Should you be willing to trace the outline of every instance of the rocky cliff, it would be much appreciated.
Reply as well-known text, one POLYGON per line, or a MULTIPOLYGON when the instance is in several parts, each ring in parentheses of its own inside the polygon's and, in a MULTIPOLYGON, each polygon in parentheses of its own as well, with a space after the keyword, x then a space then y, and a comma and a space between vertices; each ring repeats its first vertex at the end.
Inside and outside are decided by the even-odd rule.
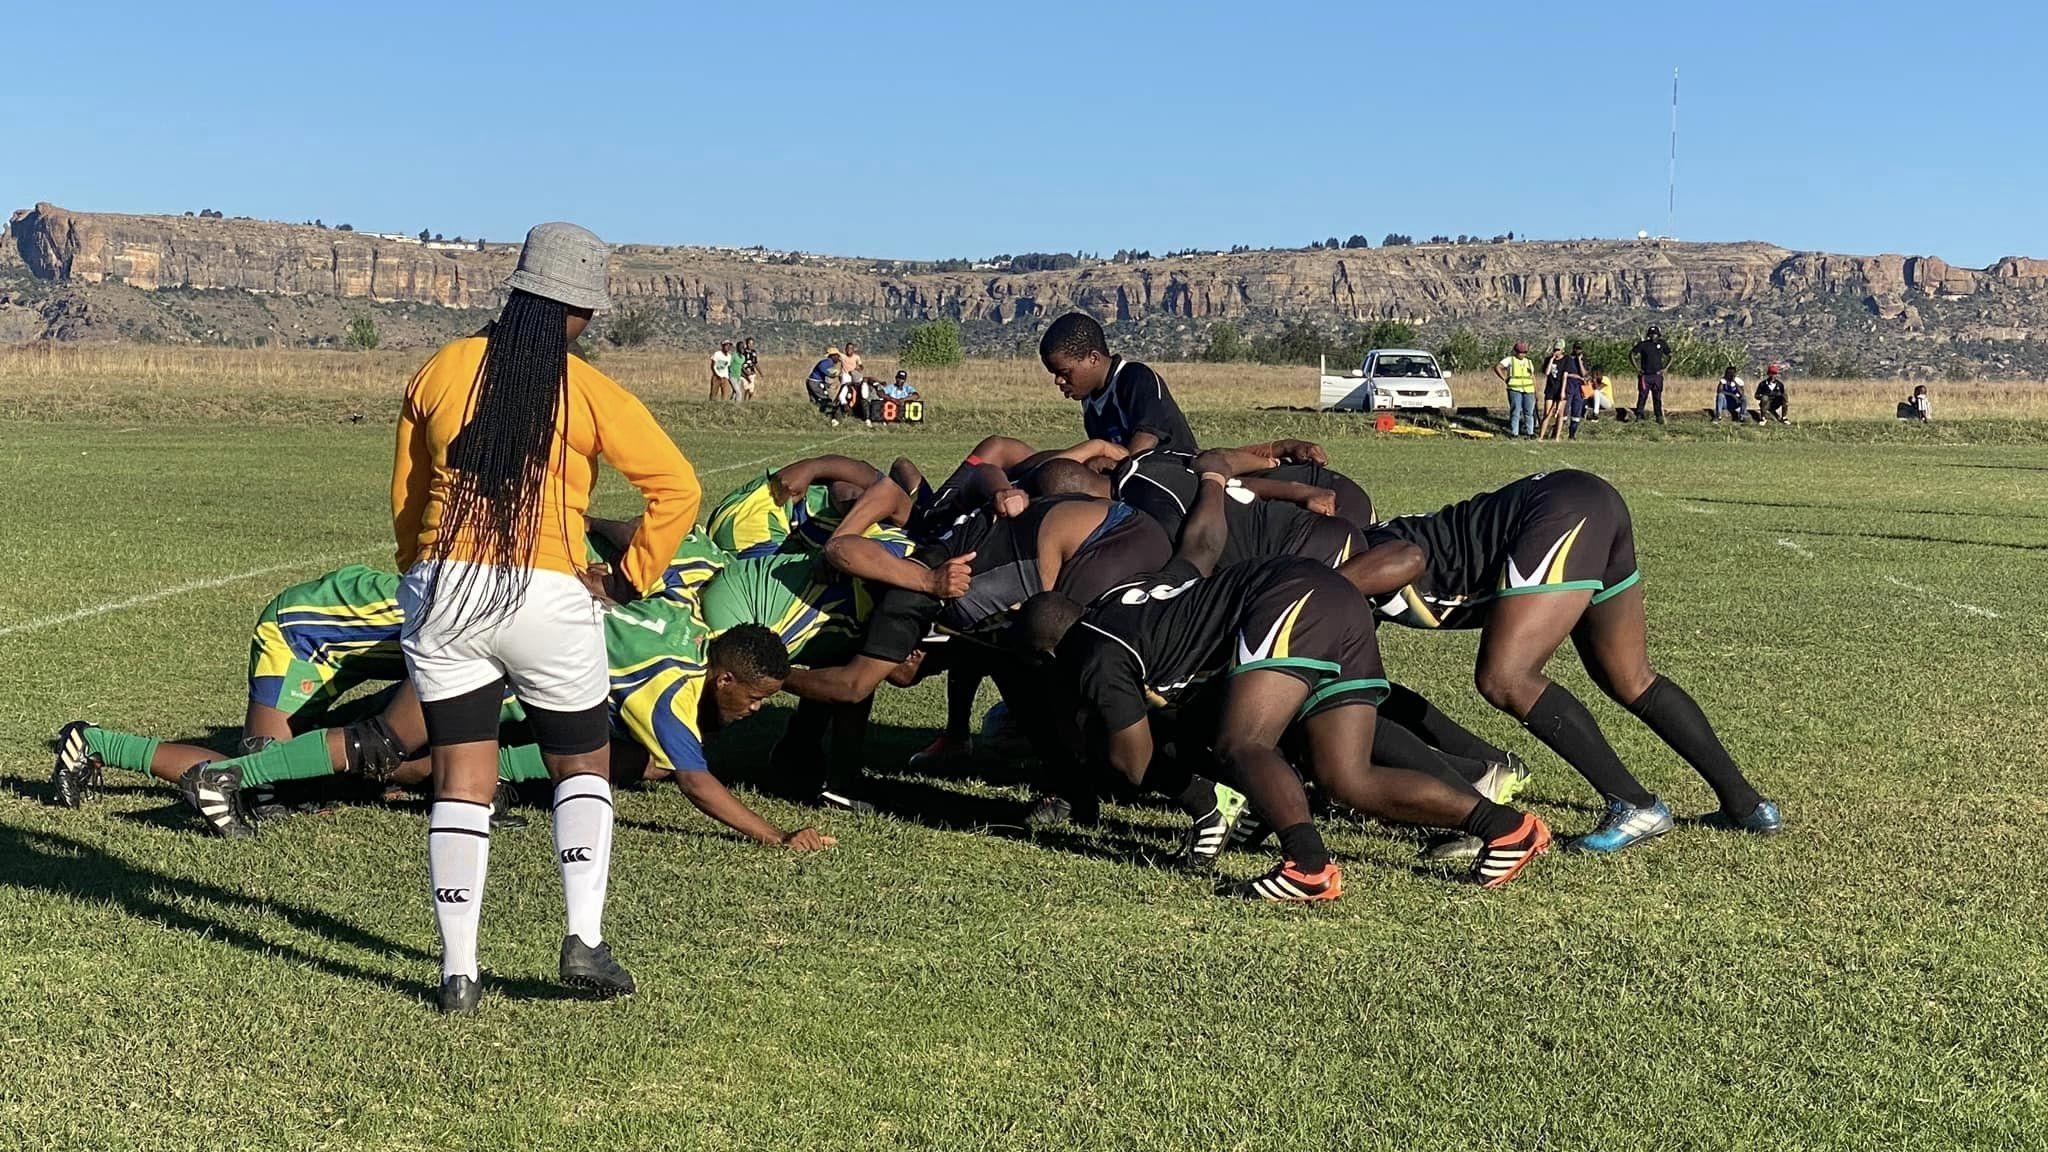
MULTIPOLYGON (((1075 307, 1122 322, 1241 320, 1251 325, 1303 318, 1331 324, 1393 318, 1434 326, 1454 322, 1494 324, 1522 313, 1669 313, 1735 329, 1805 311, 1835 318, 1803 327, 1835 328, 1842 316, 1860 316, 1870 329, 1919 334, 1938 313, 1950 339, 2028 340, 2048 335, 2048 261, 2008 258, 1984 269, 1959 268, 1928 256, 1852 256, 1791 251, 1767 244, 1580 241, 1449 245, 1322 251, 1260 251, 1084 265, 1063 271, 938 273, 886 261, 811 256, 780 258, 723 249, 624 245, 614 249, 613 288, 620 300, 711 326, 886 324, 947 317, 969 324, 1034 327, 1046 317, 1075 307)), ((150 293, 168 289, 235 290, 275 297, 406 304, 458 310, 493 308, 516 257, 516 244, 449 245, 255 220, 78 213, 43 203, 13 215, 8 258, 45 285, 121 284, 150 293)))

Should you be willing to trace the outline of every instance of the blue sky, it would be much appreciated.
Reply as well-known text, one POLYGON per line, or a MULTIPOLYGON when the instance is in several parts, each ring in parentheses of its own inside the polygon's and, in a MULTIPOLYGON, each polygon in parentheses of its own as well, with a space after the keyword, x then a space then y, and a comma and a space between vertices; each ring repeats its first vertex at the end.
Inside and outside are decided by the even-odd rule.
POLYGON ((513 239, 538 219, 572 218, 614 241, 739 244, 918 258, 1049 250, 1297 245, 1323 236, 1515 232, 1545 239, 1663 230, 1671 69, 1683 71, 1677 234, 1690 239, 1763 239, 1797 248, 1933 254, 1975 266, 2008 254, 2048 255, 2043 88, 2029 60, 2048 36, 2040 4, 1690 3, 911 4, 561 5, 73 3, 55 26, 12 26, 6 72, 16 118, 0 180, 7 208, 47 199, 80 210, 196 211, 513 239))

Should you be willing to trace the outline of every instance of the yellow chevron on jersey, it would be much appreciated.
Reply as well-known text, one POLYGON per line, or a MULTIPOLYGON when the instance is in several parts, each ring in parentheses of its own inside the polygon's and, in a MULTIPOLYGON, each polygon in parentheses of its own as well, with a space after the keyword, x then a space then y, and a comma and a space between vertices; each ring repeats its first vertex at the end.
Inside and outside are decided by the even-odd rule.
POLYGON ((1503 566, 1499 588, 1502 591, 1519 590, 1535 590, 1566 582, 1565 575, 1567 561, 1572 547, 1587 522, 1582 517, 1567 532, 1551 545, 1530 573, 1523 574, 1511 553, 1503 566))

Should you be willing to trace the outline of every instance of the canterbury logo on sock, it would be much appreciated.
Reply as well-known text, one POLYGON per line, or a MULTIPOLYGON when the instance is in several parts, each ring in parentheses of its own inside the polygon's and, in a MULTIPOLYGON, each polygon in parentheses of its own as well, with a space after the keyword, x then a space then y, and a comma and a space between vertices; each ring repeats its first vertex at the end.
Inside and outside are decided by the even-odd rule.
POLYGON ((464 903, 469 902, 468 889, 459 887, 434 888, 435 901, 442 903, 464 903))
POLYGON ((564 864, 586 862, 590 860, 591 849, 587 847, 575 847, 562 850, 560 854, 560 862, 564 864))

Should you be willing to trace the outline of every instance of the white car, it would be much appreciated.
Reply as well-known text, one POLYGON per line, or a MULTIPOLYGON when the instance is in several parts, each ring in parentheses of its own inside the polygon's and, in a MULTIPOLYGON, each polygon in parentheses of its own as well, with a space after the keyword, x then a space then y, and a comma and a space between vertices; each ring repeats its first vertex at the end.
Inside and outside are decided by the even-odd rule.
POLYGON ((1365 411, 1386 410, 1426 410, 1449 416, 1455 409, 1449 384, 1450 374, 1441 370, 1432 353, 1411 349, 1376 349, 1367 353, 1360 368, 1347 375, 1329 375, 1325 363, 1321 377, 1318 407, 1325 409, 1365 411))

